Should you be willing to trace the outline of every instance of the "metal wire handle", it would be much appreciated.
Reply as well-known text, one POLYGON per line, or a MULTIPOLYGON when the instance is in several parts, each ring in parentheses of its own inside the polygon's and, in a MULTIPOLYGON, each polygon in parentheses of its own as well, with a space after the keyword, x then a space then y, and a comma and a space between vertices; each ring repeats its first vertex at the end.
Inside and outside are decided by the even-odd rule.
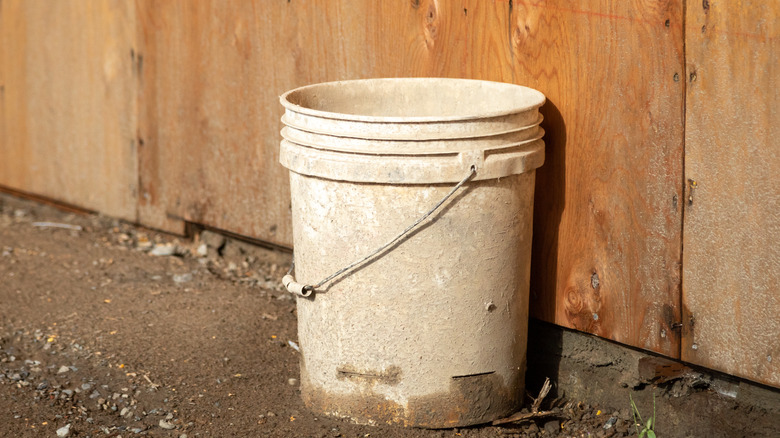
POLYGON ((364 257, 342 268, 313 285, 309 285, 296 282, 292 274, 294 267, 294 261, 287 273, 282 280, 284 287, 290 292, 304 297, 308 297, 316 290, 332 280, 370 260, 388 248, 392 246, 407 235, 436 211, 450 198, 467 182, 475 176, 477 172, 477 167, 473 164, 470 168, 469 174, 465 177, 452 188, 449 193, 418 219, 388 242, 364 257))

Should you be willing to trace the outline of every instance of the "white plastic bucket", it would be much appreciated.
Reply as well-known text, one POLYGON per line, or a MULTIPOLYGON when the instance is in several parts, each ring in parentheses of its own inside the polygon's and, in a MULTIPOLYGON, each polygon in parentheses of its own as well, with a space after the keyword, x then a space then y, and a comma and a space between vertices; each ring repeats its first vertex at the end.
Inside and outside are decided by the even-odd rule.
POLYGON ((453 427, 487 422, 515 412, 523 397, 533 201, 535 169, 543 163, 544 149, 538 109, 545 100, 540 92, 516 85, 462 79, 410 78, 346 81, 306 86, 282 95, 285 112, 280 162, 290 170, 296 283, 312 285, 380 248, 450 194, 441 207, 404 237, 369 260, 316 288, 310 296, 298 298, 299 339, 301 350, 301 391, 305 404, 315 412, 348 418, 361 423, 384 422, 431 428, 453 427), (455 192, 452 187, 460 181, 463 185, 455 192))

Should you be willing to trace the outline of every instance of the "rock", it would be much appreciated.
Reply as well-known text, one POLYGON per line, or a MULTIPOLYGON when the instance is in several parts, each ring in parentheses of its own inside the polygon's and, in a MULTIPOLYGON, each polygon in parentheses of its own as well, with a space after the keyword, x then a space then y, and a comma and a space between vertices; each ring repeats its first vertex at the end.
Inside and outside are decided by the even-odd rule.
POLYGON ((202 243, 197 247, 196 254, 199 256, 203 257, 207 256, 208 252, 208 247, 206 243, 202 243))
POLYGON ((120 411, 120 416, 124 417, 125 416, 129 413, 129 408, 125 407, 120 411))
POLYGON ((71 429, 71 424, 67 424, 67 425, 60 428, 56 430, 56 436, 62 438, 70 436, 71 429))
POLYGON ((175 274, 171 277, 175 283, 179 284, 191 281, 193 280, 193 275, 190 273, 184 273, 182 274, 175 274))
POLYGON ((168 430, 171 430, 175 428, 175 425, 163 419, 161 419, 158 424, 160 428, 168 430))
POLYGON ((137 236, 137 242, 136 247, 139 249, 143 250, 148 248, 151 247, 152 243, 147 237, 147 236, 141 233, 140 232, 137 236))
POLYGON ((288 380, 288 384, 291 386, 295 386, 298 385, 298 380, 295 378, 289 378, 288 380))
POLYGON ((560 424, 560 420, 553 420, 549 421, 544 424, 544 428, 545 432, 555 436, 559 434, 561 430, 560 424))
POLYGON ((84 391, 86 391, 92 388, 92 385, 88 383, 85 383, 81 385, 81 389, 84 391))
POLYGON ((66 373, 71 370, 70 369, 68 366, 66 366, 64 365, 59 368, 57 373, 59 374, 66 373))
POLYGON ((130 431, 135 434, 139 434, 139 433, 143 432, 144 429, 137 427, 135 428, 131 428, 130 431))
POLYGON ((175 245, 171 244, 158 244, 148 253, 154 256, 170 256, 175 254, 177 249, 175 245))
POLYGON ((212 248, 217 249, 225 245, 225 237, 222 235, 214 232, 208 231, 203 231, 200 235, 201 242, 212 248))

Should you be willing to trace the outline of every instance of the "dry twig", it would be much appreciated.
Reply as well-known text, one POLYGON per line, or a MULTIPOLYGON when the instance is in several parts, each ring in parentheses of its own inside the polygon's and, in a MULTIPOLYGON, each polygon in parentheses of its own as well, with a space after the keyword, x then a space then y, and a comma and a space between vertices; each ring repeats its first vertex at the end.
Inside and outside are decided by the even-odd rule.
POLYGON ((506 418, 493 421, 492 425, 498 425, 510 423, 521 422, 535 419, 545 417, 557 415, 557 413, 553 411, 539 411, 542 402, 549 392, 551 388, 551 383, 549 378, 546 378, 537 398, 533 401, 530 412, 518 412, 506 418))

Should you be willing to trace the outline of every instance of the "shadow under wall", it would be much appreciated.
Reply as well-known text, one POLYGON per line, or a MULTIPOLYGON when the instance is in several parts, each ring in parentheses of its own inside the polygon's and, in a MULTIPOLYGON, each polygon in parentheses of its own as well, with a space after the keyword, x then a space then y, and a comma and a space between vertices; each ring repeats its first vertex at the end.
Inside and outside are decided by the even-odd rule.
MULTIPOLYGON (((544 117, 542 125, 545 131, 545 163, 536 172, 532 252, 529 308, 531 317, 550 322, 555 322, 560 223, 565 205, 566 169, 566 148, 567 140, 566 125, 560 112, 553 101, 548 100, 540 110, 544 117)), ((550 394, 552 399, 558 395, 554 377, 558 375, 561 349, 561 330, 539 330, 539 325, 531 323, 529 327, 528 338, 528 362, 526 380, 526 389, 530 394, 537 395, 546 377, 550 377, 554 384, 550 394)))

